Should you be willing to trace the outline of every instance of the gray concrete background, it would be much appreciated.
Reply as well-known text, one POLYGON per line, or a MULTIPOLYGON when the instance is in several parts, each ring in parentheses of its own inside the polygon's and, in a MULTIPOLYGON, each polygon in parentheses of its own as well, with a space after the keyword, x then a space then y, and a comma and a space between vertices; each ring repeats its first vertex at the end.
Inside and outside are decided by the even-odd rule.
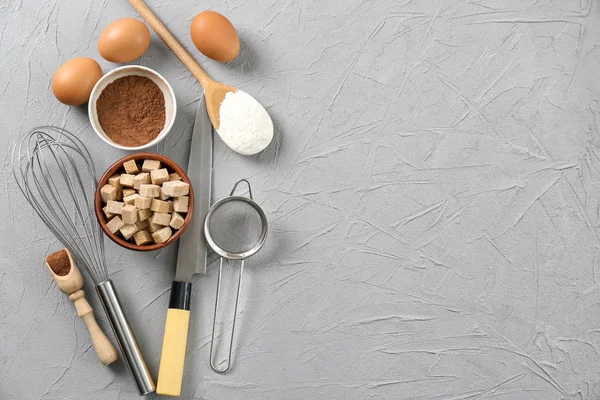
MULTIPOLYGON (((192 52, 213 77, 252 93, 269 109, 277 128, 275 144, 258 157, 237 156, 215 140, 214 199, 224 197, 237 178, 248 177, 271 222, 271 235, 265 249, 248 264, 233 371, 227 375, 215 375, 208 366, 208 348, 216 272, 214 255, 209 273, 196 281, 182 399, 600 399, 600 135, 600 4, 595 0, 314 1, 290 0, 177 1, 147 2, 188 48, 194 49, 187 31, 192 16, 205 9, 220 11, 232 20, 242 39, 242 55, 230 65, 218 64, 192 52)), ((97 360, 86 331, 66 296, 59 292, 42 265, 43 257, 59 245, 24 201, 10 177, 10 147, 18 135, 39 124, 57 124, 79 135, 93 152, 99 174, 123 153, 101 143, 89 126, 85 107, 72 109, 55 101, 49 88, 53 72, 63 61, 76 56, 93 56, 107 71, 117 66, 99 58, 95 44, 103 28, 114 19, 136 15, 125 1, 60 1, 0 0, 0 124, 2 131, 0 278, 0 399, 136 399, 135 386, 121 364, 104 368, 97 360)), ((153 375, 157 374, 170 284, 173 276, 176 247, 150 254, 133 253, 107 242, 108 267, 126 306, 153 375)), ((179 104, 178 119, 168 139, 156 149, 184 165, 200 86, 155 35, 149 50, 137 63, 156 69, 173 84, 179 104)), ((104 329, 108 326, 90 285, 89 295, 104 329)))

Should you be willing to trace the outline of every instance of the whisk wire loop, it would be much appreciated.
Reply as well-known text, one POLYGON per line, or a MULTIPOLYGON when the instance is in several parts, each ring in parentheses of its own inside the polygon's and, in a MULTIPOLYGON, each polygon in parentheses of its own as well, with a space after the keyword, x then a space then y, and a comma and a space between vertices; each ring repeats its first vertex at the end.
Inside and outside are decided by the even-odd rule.
POLYGON ((13 150, 13 174, 19 188, 27 200, 51 231, 65 247, 69 248, 75 258, 96 284, 108 280, 104 256, 103 237, 99 226, 94 219, 91 203, 96 183, 93 161, 89 152, 77 137, 63 129, 55 127, 44 126, 34 129, 22 137, 13 150))
POLYGON ((84 215, 81 202, 85 202, 82 196, 86 189, 74 159, 60 143, 52 143, 43 138, 42 145, 47 147, 51 159, 47 160, 41 149, 36 150, 39 154, 38 160, 40 171, 45 179, 44 186, 38 185, 38 191, 49 190, 50 199, 44 199, 49 210, 57 215, 57 220, 65 229, 69 237, 80 251, 80 254, 85 255, 83 262, 91 269, 95 271, 94 276, 103 276, 98 267, 102 262, 98 259, 99 252, 93 252, 89 250, 94 248, 95 244, 91 239, 94 233, 92 224, 87 221, 90 215, 84 215), (66 188, 73 201, 74 215, 74 221, 68 214, 70 208, 58 191, 62 182, 57 182, 51 174, 45 173, 55 164, 63 176, 68 176, 68 171, 73 171, 74 180, 66 179, 66 188), (76 238, 80 238, 85 242, 81 245, 76 238), (66 157, 67 166, 61 156, 66 157), (82 223, 78 225, 77 216, 82 223))

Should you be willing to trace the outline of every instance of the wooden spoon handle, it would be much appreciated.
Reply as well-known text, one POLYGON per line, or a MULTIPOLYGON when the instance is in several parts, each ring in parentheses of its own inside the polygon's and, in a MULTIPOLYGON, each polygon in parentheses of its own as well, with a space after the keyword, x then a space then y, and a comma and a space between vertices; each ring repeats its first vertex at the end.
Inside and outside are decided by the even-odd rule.
POLYGON ((95 350, 100 361, 105 365, 110 364, 118 359, 118 355, 114 347, 98 325, 93 313, 93 309, 86 299, 84 290, 78 290, 70 295, 70 299, 74 304, 77 310, 79 316, 85 323, 90 333, 95 350))
POLYGON ((209 84, 212 80, 188 52, 171 33, 152 11, 146 5, 143 0, 127 0, 130 4, 161 38, 173 52, 196 78, 205 89, 207 84, 209 84))

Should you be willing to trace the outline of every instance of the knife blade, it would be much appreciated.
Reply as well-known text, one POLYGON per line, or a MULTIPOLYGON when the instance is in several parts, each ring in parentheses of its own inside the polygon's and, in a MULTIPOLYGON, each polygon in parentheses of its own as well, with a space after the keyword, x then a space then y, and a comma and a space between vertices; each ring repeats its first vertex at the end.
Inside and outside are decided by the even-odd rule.
POLYGON ((188 176, 195 194, 194 212, 186 233, 180 237, 175 281, 190 282, 194 273, 205 274, 207 265, 207 245, 204 235, 204 221, 210 207, 211 192, 212 159, 213 151, 212 126, 206 109, 205 96, 201 96, 198 106, 190 148, 188 168, 188 176))
POLYGON ((213 132, 211 123, 207 113, 204 94, 199 102, 191 141, 188 170, 188 176, 195 194, 194 209, 191 220, 186 232, 179 240, 179 245, 175 280, 172 284, 165 326, 157 387, 156 392, 161 395, 174 396, 180 396, 189 327, 192 278, 195 273, 205 274, 206 270, 207 256, 207 246, 204 235, 204 220, 210 206, 213 143, 212 138, 213 132))

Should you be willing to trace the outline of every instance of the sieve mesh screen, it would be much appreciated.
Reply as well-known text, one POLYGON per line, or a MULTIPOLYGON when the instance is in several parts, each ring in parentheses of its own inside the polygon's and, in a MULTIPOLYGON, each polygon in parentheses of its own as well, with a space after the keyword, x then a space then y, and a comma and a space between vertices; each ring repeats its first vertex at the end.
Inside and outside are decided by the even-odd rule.
POLYGON ((254 207, 242 200, 231 198, 232 199, 224 202, 215 209, 208 223, 209 234, 216 245, 223 250, 230 253, 240 254, 251 250, 260 243, 262 236, 262 223, 260 215, 254 207))

